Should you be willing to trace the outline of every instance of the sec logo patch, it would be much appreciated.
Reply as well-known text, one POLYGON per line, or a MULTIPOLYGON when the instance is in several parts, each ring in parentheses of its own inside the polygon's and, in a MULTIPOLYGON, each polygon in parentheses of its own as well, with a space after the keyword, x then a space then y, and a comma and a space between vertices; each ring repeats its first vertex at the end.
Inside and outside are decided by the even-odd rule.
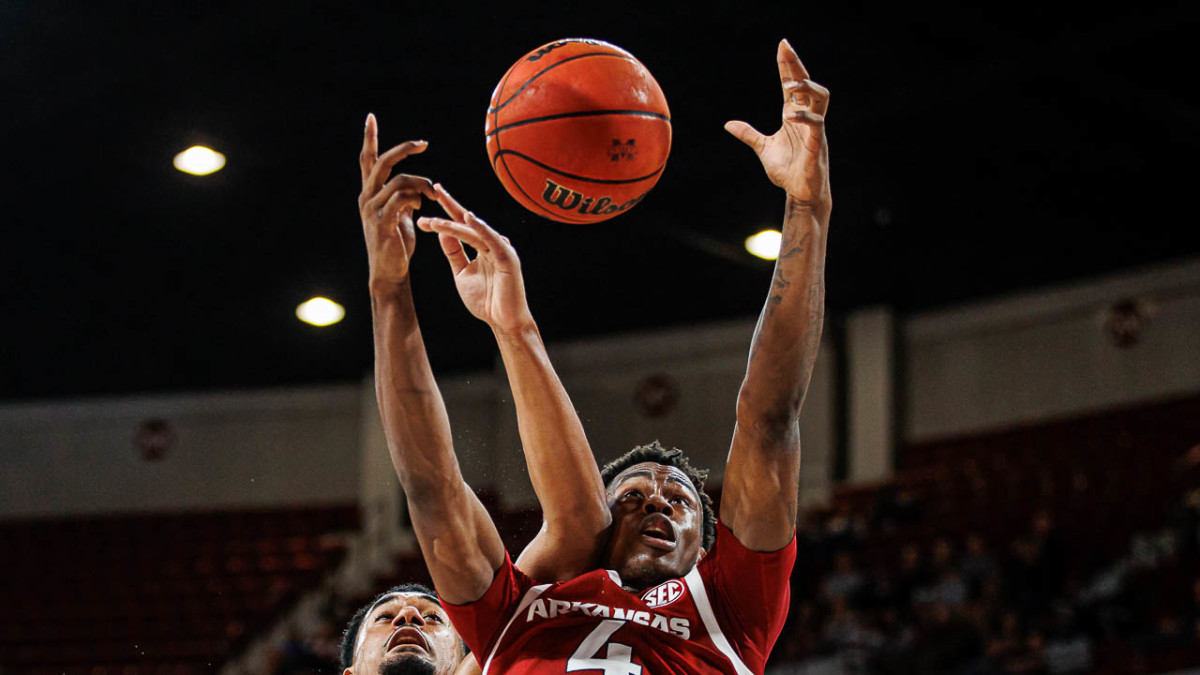
POLYGON ((681 580, 670 580, 645 592, 641 597, 642 601, 650 608, 659 608, 673 603, 685 595, 687 589, 681 580))

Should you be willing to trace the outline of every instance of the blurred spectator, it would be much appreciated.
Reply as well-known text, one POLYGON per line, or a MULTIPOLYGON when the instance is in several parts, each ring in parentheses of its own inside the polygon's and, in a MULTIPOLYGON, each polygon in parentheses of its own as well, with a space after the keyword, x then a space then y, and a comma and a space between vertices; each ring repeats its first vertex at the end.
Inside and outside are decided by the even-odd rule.
POLYGON ((852 673, 865 672, 873 654, 884 645, 884 636, 871 626, 860 614, 851 607, 845 597, 836 597, 831 604, 831 614, 829 622, 822 636, 825 651, 840 653, 845 670, 852 673))
POLYGON ((1002 614, 996 627, 986 643, 985 652, 988 659, 997 664, 1003 664, 1010 658, 1024 652, 1025 640, 1021 627, 1019 615, 1014 610, 1008 610, 1002 614))
POLYGON ((952 544, 945 538, 940 538, 934 543, 932 561, 932 571, 933 577, 928 584, 915 590, 912 600, 919 603, 928 603, 945 605, 953 609, 958 609, 967 602, 968 590, 962 574, 954 565, 952 544))
POLYGON ((908 620, 910 615, 913 597, 916 591, 927 584, 930 580, 931 576, 922 559, 920 550, 915 544, 909 543, 901 547, 899 565, 894 582, 891 588, 891 604, 902 612, 902 618, 908 620))
POLYGON ((999 564, 989 550, 987 544, 981 535, 975 531, 966 536, 965 545, 965 553, 959 565, 972 599, 979 598, 982 593, 985 580, 999 573, 1000 569, 999 564))
POLYGON ((882 641, 872 658, 872 670, 876 672, 889 673, 902 671, 906 655, 910 653, 912 645, 916 637, 914 628, 909 624, 902 621, 899 612, 894 608, 889 608, 882 609, 879 629, 882 641))
POLYGON ((889 484, 880 489, 875 502, 872 526, 877 527, 886 532, 890 532, 900 527, 913 524, 919 522, 922 517, 922 510, 920 501, 915 491, 907 486, 897 486, 889 484))
POLYGON ((1044 650, 1045 639, 1039 632, 1031 632, 1024 642, 1023 649, 1017 654, 1009 658, 1005 663, 1003 672, 1008 673, 1040 674, 1047 673, 1044 650))
POLYGON ((922 613, 923 620, 911 651, 911 673, 918 674, 966 673, 984 655, 983 641, 973 625, 954 614, 949 606, 942 604, 931 605, 928 611, 922 613))
POLYGON ((839 552, 834 559, 834 569, 830 575, 826 577, 821 586, 821 592, 824 599, 828 602, 841 598, 852 604, 863 587, 864 581, 863 575, 856 569, 853 558, 849 552, 839 552))
POLYGON ((1191 582, 1189 601, 1186 611, 1186 615, 1192 620, 1200 621, 1200 575, 1191 582))
MULTIPOLYGON (((846 501, 822 518, 812 514, 799 534, 801 550, 810 550, 810 573, 793 589, 796 613, 775 651, 783 658, 811 660, 790 670, 770 669, 770 673, 839 673, 1000 675, 1005 673, 1056 674, 1182 669, 1200 664, 1200 489, 1193 488, 1175 501, 1175 508, 1148 507, 1128 519, 1129 504, 1115 503, 1098 511, 1093 503, 1059 498, 1056 474, 1042 470, 1038 494, 1052 499, 1065 516, 1062 529, 1048 510, 1036 511, 1024 532, 1009 540, 985 539, 982 530, 968 531, 961 541, 961 556, 952 539, 938 537, 925 552, 920 545, 926 533, 961 522, 930 518, 916 492, 900 483, 880 488, 871 507, 854 511, 846 501), (1111 539, 1103 536, 1109 525, 1124 536, 1128 547, 1114 560, 1111 539), (1106 523, 1098 530, 1085 522, 1090 519, 1106 523), (1100 534, 1095 542, 1080 538, 1100 534)), ((1007 492, 949 485, 932 491, 938 512, 989 507, 1007 492)), ((979 522, 994 535, 1002 521, 979 522)), ((967 481, 969 472, 950 471, 946 475, 967 481)), ((1200 446, 1196 446, 1196 466, 1200 468, 1200 446)))
POLYGON ((1067 565, 1066 547, 1048 511, 1038 511, 1033 520, 1030 532, 1024 537, 1014 542, 1005 585, 1016 595, 1019 606, 1023 611, 1035 613, 1045 610, 1063 588, 1067 565))
POLYGON ((1184 567, 1190 569, 1200 568, 1200 488, 1195 488, 1186 493, 1171 518, 1172 529, 1175 533, 1180 560, 1184 567))
POLYGON ((841 503, 825 522, 824 535, 825 542, 830 551, 834 554, 845 551, 857 551, 860 547, 867 534, 868 524, 864 515, 853 513, 848 505, 841 503))
POLYGON ((1183 647, 1187 645, 1191 636, 1185 633, 1179 617, 1165 612, 1157 620, 1148 635, 1135 642, 1146 655, 1156 655, 1166 653, 1183 647))
POLYGON ((273 675, 339 675, 340 650, 340 636, 331 619, 324 617, 312 632, 304 636, 293 634, 281 645, 274 656, 275 665, 272 669, 273 675))
POLYGON ((1086 672, 1092 668, 1092 642, 1078 630, 1073 612, 1066 606, 1056 607, 1050 633, 1046 641, 1044 652, 1044 658, 1047 671, 1053 675, 1086 672))
POLYGON ((809 657, 817 653, 820 647, 820 633, 821 629, 817 609, 813 602, 806 601, 799 604, 794 613, 789 616, 789 623, 777 646, 777 650, 783 648, 778 660, 797 660, 809 657))

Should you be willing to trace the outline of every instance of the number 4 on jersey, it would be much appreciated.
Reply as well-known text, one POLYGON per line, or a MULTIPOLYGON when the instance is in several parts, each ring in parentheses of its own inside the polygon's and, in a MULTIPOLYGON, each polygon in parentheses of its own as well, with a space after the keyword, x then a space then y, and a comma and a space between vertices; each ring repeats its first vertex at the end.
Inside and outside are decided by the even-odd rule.
POLYGON ((643 667, 632 663, 632 650, 629 645, 614 643, 607 644, 605 658, 596 658, 601 648, 606 644, 613 634, 626 623, 620 620, 606 619, 599 624, 585 639, 567 662, 566 672, 571 672, 595 670, 602 671, 603 675, 641 675, 643 667))

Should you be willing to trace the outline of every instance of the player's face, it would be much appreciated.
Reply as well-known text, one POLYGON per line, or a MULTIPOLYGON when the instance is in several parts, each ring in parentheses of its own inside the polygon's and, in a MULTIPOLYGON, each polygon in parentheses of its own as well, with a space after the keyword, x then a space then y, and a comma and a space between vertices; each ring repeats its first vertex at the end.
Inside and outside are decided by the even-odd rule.
POLYGON ((447 615, 437 602, 420 593, 397 593, 385 597, 374 605, 365 617, 359 633, 353 666, 345 671, 344 675, 451 675, 463 657, 458 635, 449 622, 447 615))
POLYGON ((701 550, 703 514, 700 498, 687 476, 677 467, 647 462, 627 468, 612 480, 608 489, 608 498, 613 517, 613 530, 605 551, 605 561, 608 567, 618 572, 626 585, 636 589, 648 588, 669 579, 686 575, 698 561, 701 550))

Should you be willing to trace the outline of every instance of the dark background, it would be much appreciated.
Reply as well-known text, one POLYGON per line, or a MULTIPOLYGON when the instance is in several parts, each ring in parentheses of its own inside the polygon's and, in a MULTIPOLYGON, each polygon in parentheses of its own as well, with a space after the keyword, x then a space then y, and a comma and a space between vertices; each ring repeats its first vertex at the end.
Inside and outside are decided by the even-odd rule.
MULTIPOLYGON (((121 3, 9 2, 0 4, 0 116, 3 358, 0 399, 19 400, 117 393, 241 388, 356 380, 369 370, 372 358, 365 255, 356 210, 361 129, 368 110, 377 113, 383 148, 412 137, 429 139, 430 151, 404 168, 433 177, 514 241, 523 259, 531 305, 547 341, 756 315, 767 290, 771 265, 744 254, 742 239, 781 220, 784 195, 769 184, 753 154, 721 129, 725 120, 740 118, 769 133, 779 124, 776 41, 788 36, 816 80, 833 91, 828 121, 835 205, 829 245, 828 302, 831 313, 879 302, 910 312, 1197 255, 1200 249, 1194 202, 1200 111, 1196 82, 1197 3, 1088 12, 1009 4, 967 9, 905 3, 873 7, 857 3, 738 3, 711 10, 688 4, 451 3, 121 3), (659 184, 639 207, 610 222, 585 227, 552 223, 526 212, 504 193, 483 152, 484 111, 495 84, 511 63, 540 44, 575 35, 609 40, 633 52, 657 77, 671 106, 674 138, 671 158, 659 184), (173 170, 171 157, 194 143, 206 143, 229 157, 224 171, 199 179, 173 170), (294 306, 319 292, 347 306, 345 322, 317 329, 295 320, 294 306)), ((434 239, 421 238, 414 262, 414 288, 432 359, 439 372, 491 366, 494 349, 489 332, 462 309, 434 239)))

